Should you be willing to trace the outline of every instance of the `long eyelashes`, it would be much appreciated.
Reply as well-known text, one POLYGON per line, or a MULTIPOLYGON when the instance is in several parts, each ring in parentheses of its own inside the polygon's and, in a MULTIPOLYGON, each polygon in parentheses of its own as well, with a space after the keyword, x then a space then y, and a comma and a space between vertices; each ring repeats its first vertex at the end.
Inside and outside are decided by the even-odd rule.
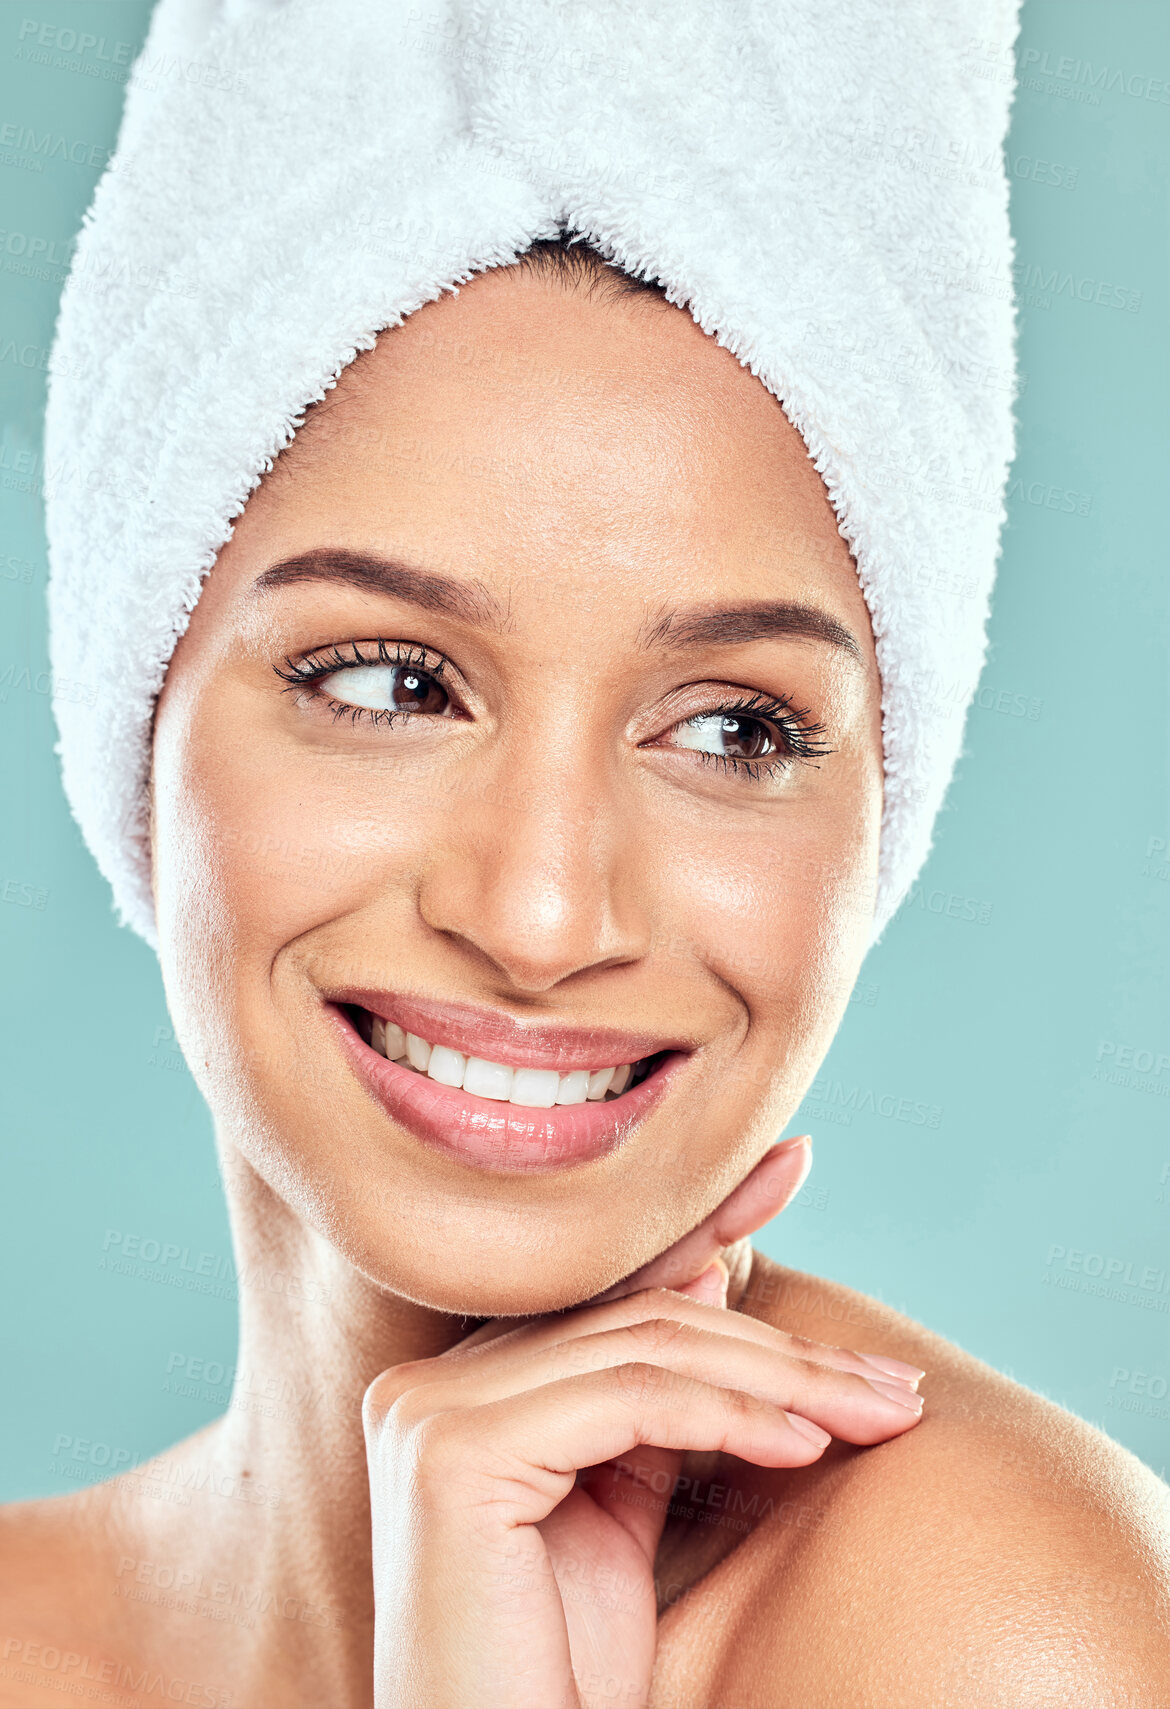
POLYGON ((354 725, 366 721, 381 728, 395 725, 421 714, 404 708, 371 708, 340 702, 319 688, 318 684, 337 671, 374 665, 411 668, 439 684, 448 664, 444 658, 417 644, 378 640, 361 644, 374 650, 372 657, 354 641, 344 647, 333 644, 297 659, 285 658, 283 667, 274 666, 275 674, 287 684, 286 693, 306 693, 310 698, 326 701, 335 722, 347 720, 354 725))
MULTIPOLYGON (((441 685, 448 663, 442 656, 416 643, 390 642, 380 638, 366 642, 334 643, 274 667, 275 673, 286 685, 285 693, 305 692, 310 698, 325 702, 335 722, 345 719, 355 725, 364 721, 383 727, 434 715, 405 709, 364 707, 339 701, 317 685, 334 673, 363 666, 410 667, 441 685)), ((822 741, 827 728, 813 718, 809 709, 797 709, 788 697, 776 697, 757 691, 712 704, 691 718, 736 717, 759 721, 777 744, 778 752, 751 759, 689 747, 685 750, 705 764, 743 781, 760 782, 779 776, 795 763, 812 764, 834 750, 822 741)))
POLYGON ((286 658, 283 666, 274 667, 276 675, 293 687, 315 682, 335 671, 364 665, 411 666, 440 681, 448 663, 442 656, 416 644, 396 642, 389 643, 379 638, 365 645, 374 647, 376 651, 373 658, 362 652, 357 642, 348 643, 348 653, 335 644, 314 651, 297 660, 286 658))
POLYGON ((833 749, 819 739, 827 733, 824 725, 813 718, 809 709, 796 709, 788 697, 774 697, 758 692, 742 699, 712 707, 711 714, 729 716, 748 716, 779 731, 782 751, 774 755, 751 759, 691 749, 701 761, 755 782, 779 775, 794 762, 815 764, 816 759, 832 753, 833 749))

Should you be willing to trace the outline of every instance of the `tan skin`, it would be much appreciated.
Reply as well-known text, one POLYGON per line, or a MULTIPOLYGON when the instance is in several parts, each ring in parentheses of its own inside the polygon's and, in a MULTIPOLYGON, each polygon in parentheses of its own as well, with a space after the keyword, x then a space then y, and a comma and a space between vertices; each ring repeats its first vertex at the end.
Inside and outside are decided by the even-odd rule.
POLYGON ((509 270, 422 309, 351 368, 244 510, 171 663, 154 730, 154 876, 164 976, 178 1035, 215 1117, 241 1272, 241 1383, 228 1415, 140 1472, 77 1495, 5 1509, 0 1706, 60 1702, 64 1650, 75 1676, 110 1683, 156 1668, 198 1703, 260 1709, 583 1709, 889 1709, 889 1705, 1151 1705, 1169 1701, 1170 1561, 1163 1485, 1107 1439, 876 1302, 762 1260, 745 1240, 800 1186, 808 1145, 773 1148, 825 1055, 868 944, 881 805, 880 687, 866 608, 822 485, 774 398, 679 309, 589 294, 509 270), (322 1002, 353 982, 478 1005, 516 1033, 543 1020, 684 1037, 688 1054, 669 1091, 621 1147, 587 1163, 522 1173, 476 1166, 421 1143, 366 1093, 337 1049, 322 1002), (288 685, 276 670, 327 647, 383 639, 444 660, 443 692, 395 725, 334 717, 323 686, 288 685), (379 555, 448 578, 446 610, 319 576, 256 590, 275 562, 322 547, 379 555), (678 735, 751 695, 788 708, 769 738, 785 762, 755 777, 712 762, 678 735), (852 638, 728 631, 683 650, 667 608, 711 613, 766 600, 811 607, 852 638), (242 1589, 268 1595, 252 1622, 211 1617, 242 1589), (791 751, 817 725, 819 754, 791 751))

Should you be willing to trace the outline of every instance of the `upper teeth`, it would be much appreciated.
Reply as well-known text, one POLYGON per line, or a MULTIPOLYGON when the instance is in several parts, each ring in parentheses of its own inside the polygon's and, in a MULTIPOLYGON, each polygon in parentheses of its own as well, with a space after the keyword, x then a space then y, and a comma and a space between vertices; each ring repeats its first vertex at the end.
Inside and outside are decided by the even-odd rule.
POLYGON ((595 1070, 578 1069, 562 1073, 545 1069, 514 1068, 431 1043, 391 1022, 372 1018, 371 1046, 379 1053, 446 1086, 463 1089, 482 1097, 528 1107, 547 1108, 618 1096, 627 1089, 635 1064, 627 1064, 595 1070))

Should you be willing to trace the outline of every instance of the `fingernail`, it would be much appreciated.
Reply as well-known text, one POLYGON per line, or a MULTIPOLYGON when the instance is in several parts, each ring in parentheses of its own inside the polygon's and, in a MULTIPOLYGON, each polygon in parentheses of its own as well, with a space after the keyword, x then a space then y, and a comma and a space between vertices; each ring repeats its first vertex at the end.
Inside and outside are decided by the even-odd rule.
POLYGON ((862 1354, 856 1355, 863 1361, 886 1374, 910 1381, 918 1381, 925 1375, 925 1371, 894 1359, 880 1356, 862 1354))
POLYGON ((811 1135, 801 1135, 790 1138, 779 1143, 774 1150, 774 1155, 786 1154, 798 1146, 803 1145, 811 1146, 811 1135))
POLYGON ((790 1412, 784 1414, 793 1428, 800 1435, 822 1448, 826 1446, 832 1439, 830 1434, 811 1421, 797 1414, 790 1412))
POLYGON ((701 1273, 693 1285, 702 1288, 704 1292, 712 1295, 721 1300, 726 1300, 729 1283, 729 1270, 722 1258, 716 1257, 701 1273))
POLYGON ((765 1178, 765 1192, 776 1198, 783 1197, 787 1202, 806 1180, 811 1169, 811 1136, 802 1135, 783 1142, 774 1149, 770 1161, 774 1166, 783 1161, 787 1167, 789 1161, 798 1151, 803 1150, 804 1156, 799 1179, 795 1186, 784 1176, 778 1181, 774 1182, 765 1178))
POLYGON ((923 1398, 899 1385, 869 1378, 864 1379, 881 1396, 917 1414, 921 1413, 924 1404, 923 1398))

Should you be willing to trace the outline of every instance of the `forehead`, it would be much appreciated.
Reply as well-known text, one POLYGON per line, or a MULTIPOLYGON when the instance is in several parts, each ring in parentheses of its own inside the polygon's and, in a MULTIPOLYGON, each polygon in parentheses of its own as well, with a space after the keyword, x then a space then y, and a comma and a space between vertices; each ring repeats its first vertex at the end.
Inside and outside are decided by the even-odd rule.
POLYGON ((776 398, 683 310, 650 297, 615 298, 507 269, 486 274, 411 316, 347 368, 258 489, 237 526, 237 541, 279 555, 322 544, 388 551, 495 584, 553 577, 666 584, 698 594, 717 586, 766 592, 776 576, 834 590, 863 628, 869 627, 851 558, 820 478, 776 398))

